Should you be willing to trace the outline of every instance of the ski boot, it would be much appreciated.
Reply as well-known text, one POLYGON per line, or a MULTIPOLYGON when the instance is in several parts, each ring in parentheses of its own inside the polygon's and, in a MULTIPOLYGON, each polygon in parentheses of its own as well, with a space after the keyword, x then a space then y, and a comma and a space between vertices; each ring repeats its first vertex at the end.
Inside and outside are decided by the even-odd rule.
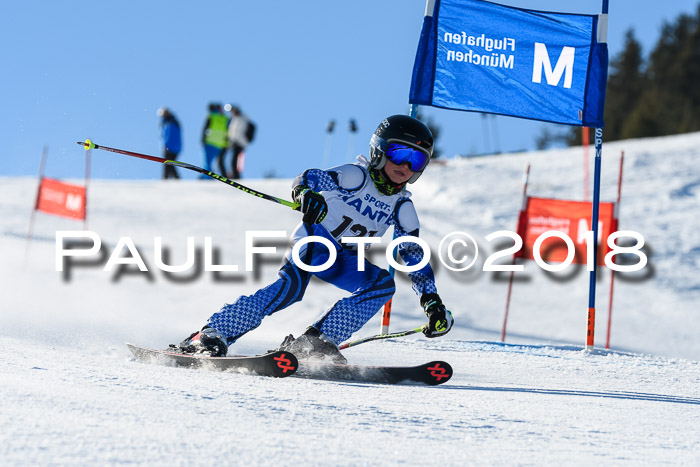
POLYGON ((206 326, 200 331, 194 332, 177 346, 171 345, 174 350, 186 354, 196 354, 207 355, 213 357, 222 357, 226 356, 228 348, 225 337, 215 329, 206 326))
POLYGON ((292 353, 300 360, 307 360, 311 359, 322 360, 329 360, 334 363, 342 364, 346 364, 347 360, 340 352, 337 345, 317 328, 310 326, 296 339, 291 334, 284 339, 278 350, 287 351, 292 353))

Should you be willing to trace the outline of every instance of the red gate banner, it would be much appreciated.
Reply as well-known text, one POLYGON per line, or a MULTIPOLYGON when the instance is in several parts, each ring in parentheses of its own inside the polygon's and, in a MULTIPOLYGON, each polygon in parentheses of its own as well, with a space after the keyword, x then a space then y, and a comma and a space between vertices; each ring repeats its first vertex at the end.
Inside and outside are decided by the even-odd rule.
MULTIPOLYGON (((518 229, 518 233, 523 240, 523 247, 517 256, 522 258, 533 259, 533 247, 538 237, 548 231, 558 231, 567 235, 572 240, 575 247, 574 263, 585 264, 587 259, 587 246, 585 240, 586 232, 591 231, 592 203, 583 201, 570 201, 542 198, 528 197, 525 211, 521 212, 518 229)), ((617 229, 617 221, 615 217, 615 203, 600 203, 599 210, 599 234, 598 265, 604 265, 604 256, 609 250, 607 243, 608 236, 617 229)), ((544 241, 540 247, 540 257, 547 262, 562 262, 566 260, 568 250, 565 241, 555 236, 544 241)))
POLYGON ((73 219, 84 220, 86 215, 86 188, 83 186, 65 183, 58 180, 47 178, 42 178, 37 199, 36 209, 43 212, 73 219))

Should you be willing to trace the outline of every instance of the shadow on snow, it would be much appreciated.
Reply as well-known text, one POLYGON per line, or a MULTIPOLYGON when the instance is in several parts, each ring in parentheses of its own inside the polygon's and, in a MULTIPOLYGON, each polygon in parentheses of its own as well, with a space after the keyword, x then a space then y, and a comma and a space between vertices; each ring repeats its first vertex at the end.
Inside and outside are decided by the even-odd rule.
POLYGON ((450 384, 443 387, 446 389, 452 389, 478 391, 513 392, 552 395, 593 397, 634 400, 700 405, 700 399, 677 396, 629 392, 607 392, 559 389, 526 388, 520 387, 490 387, 486 386, 454 385, 450 384))

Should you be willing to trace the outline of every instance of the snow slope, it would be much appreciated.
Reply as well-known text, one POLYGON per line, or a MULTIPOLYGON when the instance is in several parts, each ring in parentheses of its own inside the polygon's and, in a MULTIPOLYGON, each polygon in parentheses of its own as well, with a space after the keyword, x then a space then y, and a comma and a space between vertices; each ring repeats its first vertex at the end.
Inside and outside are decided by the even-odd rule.
MULTIPOLYGON (((245 265, 245 231, 293 230, 299 214, 212 181, 92 181, 89 188, 89 228, 100 236, 107 259, 122 236, 132 238, 150 271, 142 274, 133 268, 106 272, 95 261, 70 268, 69 275, 55 271, 56 230, 82 230, 81 223, 37 214, 34 240, 28 249, 25 239, 37 181, 24 178, 0 178, 1 332, 5 351, 0 356, 0 455, 6 465, 44 464, 133 463, 167 465, 222 463, 227 464, 474 464, 655 464, 696 465, 700 456, 700 327, 697 319, 700 300, 700 167, 700 134, 609 143, 604 148, 602 200, 615 200, 619 152, 626 151, 620 228, 641 232, 650 248, 650 262, 644 272, 616 275, 611 351, 583 352, 589 275, 579 267, 551 276, 529 261, 514 287, 506 344, 499 342, 506 288, 503 277, 479 271, 485 257, 496 249, 483 238, 493 231, 515 229, 525 163, 531 163, 530 194, 580 200, 583 192, 580 148, 454 161, 432 167, 411 190, 422 221, 422 235, 434 249, 446 233, 465 230, 476 238, 482 253, 474 269, 459 274, 437 267, 438 289, 457 319, 455 329, 445 338, 432 340, 416 337, 365 344, 344 352, 352 363, 409 364, 439 358, 451 362, 456 374, 448 384, 436 388, 268 378, 230 373, 214 373, 140 364, 130 359, 123 341, 161 347, 185 338, 222 304, 272 281, 285 245, 281 239, 268 242, 279 250, 256 266, 256 273, 211 273, 199 269, 169 276, 154 267, 154 236, 171 250, 170 265, 185 261, 187 236, 192 236, 200 250, 209 236, 219 253, 217 263, 245 265)), ((297 334, 342 293, 314 280, 303 302, 273 316, 233 346, 234 353, 259 352, 277 345, 287 333, 297 334)), ((425 321, 407 281, 400 278, 392 319, 392 330, 417 327, 425 321)), ((603 347, 606 327, 609 271, 603 271, 598 284, 597 347, 603 347)), ((245 180, 251 188, 288 198, 290 180, 245 180)), ((379 324, 376 316, 357 336, 377 333, 379 324)), ((381 247, 372 260, 386 266, 381 247)))

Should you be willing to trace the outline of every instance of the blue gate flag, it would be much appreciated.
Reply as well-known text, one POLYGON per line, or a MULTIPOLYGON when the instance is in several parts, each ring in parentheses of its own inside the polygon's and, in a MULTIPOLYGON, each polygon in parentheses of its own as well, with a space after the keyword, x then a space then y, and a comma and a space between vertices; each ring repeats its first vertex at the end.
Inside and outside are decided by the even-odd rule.
POLYGON ((608 63, 607 40, 607 15, 589 15, 546 12, 516 8, 478 0, 435 0, 434 6, 429 2, 424 20, 414 66, 409 99, 410 104, 427 105, 450 109, 490 113, 572 125, 602 128, 608 63))

